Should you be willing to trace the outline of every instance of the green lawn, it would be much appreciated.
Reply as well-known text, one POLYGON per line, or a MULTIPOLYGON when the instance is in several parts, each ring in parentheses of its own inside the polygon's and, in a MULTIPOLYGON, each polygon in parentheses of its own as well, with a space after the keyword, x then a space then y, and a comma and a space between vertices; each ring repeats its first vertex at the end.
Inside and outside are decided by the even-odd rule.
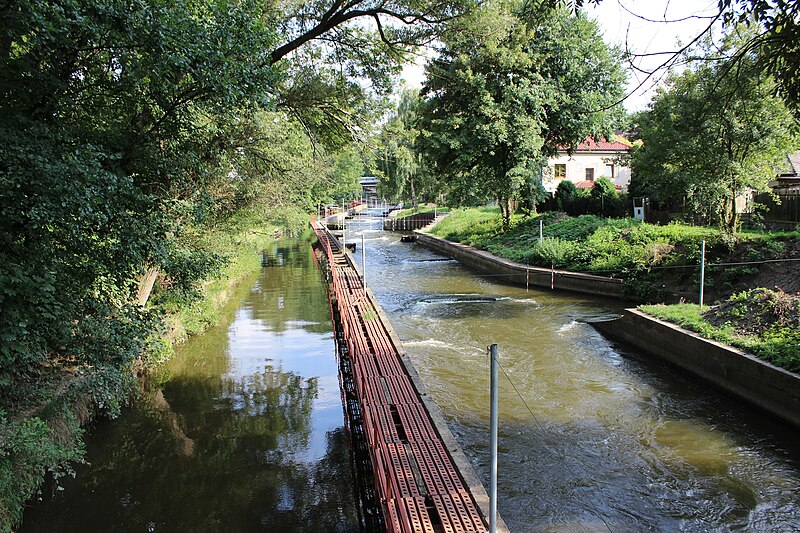
POLYGON ((721 244, 721 235, 717 229, 676 224, 661 226, 638 222, 631 219, 612 219, 589 215, 569 217, 561 213, 548 213, 532 217, 513 217, 510 229, 503 232, 498 208, 457 209, 433 229, 434 234, 445 239, 468 244, 518 262, 535 266, 563 268, 568 270, 613 273, 658 266, 670 266, 699 263, 701 241, 706 240, 708 249, 721 244), (539 239, 540 219, 543 224, 543 241, 539 239))

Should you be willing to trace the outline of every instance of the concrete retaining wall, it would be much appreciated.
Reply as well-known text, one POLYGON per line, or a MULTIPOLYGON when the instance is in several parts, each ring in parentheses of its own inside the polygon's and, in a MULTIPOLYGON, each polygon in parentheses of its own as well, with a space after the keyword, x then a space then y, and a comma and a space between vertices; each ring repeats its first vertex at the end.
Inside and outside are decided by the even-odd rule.
POLYGON ((595 328, 606 336, 626 342, 645 352, 654 355, 691 372, 724 390, 800 428, 800 376, 760 360, 739 350, 702 338, 696 334, 672 324, 656 319, 636 309, 627 309, 621 317, 615 320, 591 323, 595 328))
POLYGON ((389 217, 383 221, 383 229, 392 231, 415 230, 423 228, 431 224, 435 218, 435 211, 428 211, 404 217, 389 217))
POLYGON ((531 267, 498 257, 488 252, 476 249, 470 246, 445 240, 423 232, 416 232, 417 242, 434 251, 457 260, 470 268, 493 275, 496 279, 518 285, 550 289, 552 284, 553 290, 561 290, 622 299, 623 280, 561 270, 553 270, 536 267, 531 267))

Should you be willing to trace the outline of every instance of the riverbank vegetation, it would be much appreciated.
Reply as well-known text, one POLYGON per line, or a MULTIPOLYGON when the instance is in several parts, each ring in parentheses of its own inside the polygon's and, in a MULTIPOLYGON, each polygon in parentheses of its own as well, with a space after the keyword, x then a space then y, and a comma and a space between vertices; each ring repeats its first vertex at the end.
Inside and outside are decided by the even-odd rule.
POLYGON ((800 231, 771 232, 750 230, 742 233, 734 240, 718 228, 674 223, 662 226, 625 219, 604 218, 592 215, 572 217, 560 212, 550 212, 538 215, 513 217, 509 229, 504 231, 499 209, 495 207, 454 209, 449 216, 432 229, 433 234, 446 239, 467 244, 517 262, 534 266, 592 273, 626 279, 627 294, 640 300, 660 302, 696 299, 699 291, 699 276, 702 241, 706 241, 706 274, 705 285, 708 301, 727 298, 732 292, 755 286, 779 287, 788 292, 800 290, 800 279, 795 262, 779 263, 775 260, 800 258, 800 231), (540 241, 540 220, 544 239, 540 241))
POLYGON ((203 279, 189 283, 186 279, 159 277, 147 307, 150 318, 148 335, 134 354, 122 354, 127 359, 114 366, 108 363, 107 368, 86 370, 74 366, 58 367, 54 364, 48 373, 43 373, 20 398, 16 409, 2 412, 4 454, 0 457, 0 498, 3 502, 0 529, 4 530, 20 520, 25 500, 34 493, 48 474, 57 482, 58 478, 72 473, 72 465, 83 460, 82 426, 98 415, 115 416, 138 392, 138 382, 171 356, 174 345, 216 323, 222 308, 237 286, 260 269, 262 250, 277 237, 289 232, 299 233, 305 230, 305 214, 287 212, 283 209, 267 212, 251 208, 213 226, 193 231, 193 238, 198 246, 218 258, 203 279), (296 220, 293 226, 287 226, 287 218, 296 220))
POLYGON ((739 348, 777 366, 793 372, 800 372, 800 295, 760 288, 744 291, 733 295, 725 301, 709 308, 693 304, 641 306, 643 311, 655 317, 674 323, 697 333, 706 338, 739 348))
POLYGON ((385 98, 410 46, 429 39, 437 22, 459 15, 468 6, 457 2, 397 4, 387 13, 384 3, 365 5, 355 2, 333 6, 273 5, 261 2, 181 2, 84 0, 57 2, 24 0, 4 12, 0 28, 0 258, 0 530, 9 530, 20 520, 23 503, 47 473, 55 477, 69 473, 69 463, 82 457, 79 426, 96 414, 114 416, 137 390, 136 375, 169 352, 165 323, 175 337, 200 330, 215 319, 213 307, 231 283, 251 268, 263 238, 273 238, 270 227, 294 227, 316 208, 358 188, 358 178, 364 174, 368 125, 381 115, 385 98), (400 29, 373 25, 379 16, 420 22, 400 29))

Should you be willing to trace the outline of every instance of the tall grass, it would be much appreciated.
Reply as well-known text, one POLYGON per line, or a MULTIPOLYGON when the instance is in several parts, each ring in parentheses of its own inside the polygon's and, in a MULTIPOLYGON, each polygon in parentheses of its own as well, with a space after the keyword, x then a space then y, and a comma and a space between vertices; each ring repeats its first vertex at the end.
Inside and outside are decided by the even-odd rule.
POLYGON ((606 272, 610 273, 649 268, 656 266, 669 266, 698 263, 701 241, 706 240, 708 249, 722 242, 720 233, 717 229, 674 224, 659 226, 640 222, 630 219, 611 219, 590 215, 574 217, 551 213, 527 218, 515 217, 509 230, 503 232, 498 208, 456 209, 442 222, 434 228, 433 233, 446 239, 471 245, 491 252, 502 257, 534 266, 554 267, 578 271, 606 272), (543 222, 543 241, 539 239, 539 220, 543 222))

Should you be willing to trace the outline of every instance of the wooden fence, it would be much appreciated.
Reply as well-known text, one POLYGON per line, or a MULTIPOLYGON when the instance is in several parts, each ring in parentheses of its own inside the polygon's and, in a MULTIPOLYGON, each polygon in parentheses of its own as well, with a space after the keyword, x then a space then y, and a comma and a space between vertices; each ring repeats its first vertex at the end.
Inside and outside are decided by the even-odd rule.
POLYGON ((793 223, 793 222, 800 223, 800 191, 786 191, 779 194, 775 197, 768 193, 757 194, 754 198, 755 203, 765 205, 764 217, 765 221, 770 222, 793 223))

